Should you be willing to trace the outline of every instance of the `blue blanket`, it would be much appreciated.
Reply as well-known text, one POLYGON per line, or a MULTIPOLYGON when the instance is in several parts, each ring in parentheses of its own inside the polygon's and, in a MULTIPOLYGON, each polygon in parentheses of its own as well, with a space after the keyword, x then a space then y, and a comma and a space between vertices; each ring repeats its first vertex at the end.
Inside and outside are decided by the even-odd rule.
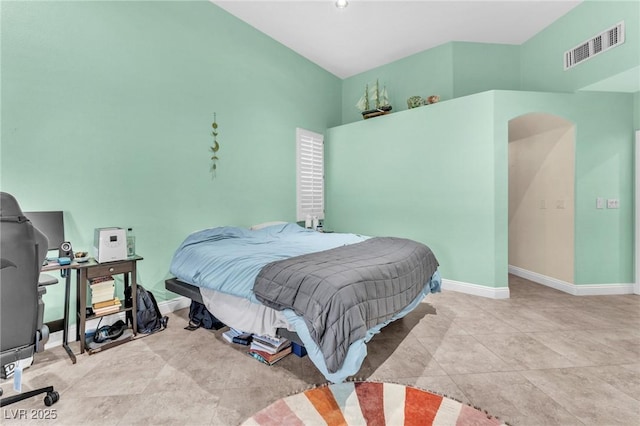
POLYGON ((260 230, 252 230, 236 227, 221 227, 203 230, 189 235, 176 251, 172 260, 170 268, 171 273, 181 280, 199 287, 204 287, 248 299, 255 303, 260 303, 255 297, 252 290, 257 275, 266 263, 364 241, 367 237, 354 234, 330 233, 321 233, 303 228, 293 223, 268 226, 260 230))

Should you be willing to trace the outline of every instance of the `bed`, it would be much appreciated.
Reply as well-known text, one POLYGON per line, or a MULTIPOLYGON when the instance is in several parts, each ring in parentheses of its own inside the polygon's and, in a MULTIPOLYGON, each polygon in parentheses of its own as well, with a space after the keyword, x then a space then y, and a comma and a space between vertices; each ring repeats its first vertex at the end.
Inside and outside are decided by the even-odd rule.
POLYGON ((427 294, 440 291, 441 281, 435 256, 426 245, 407 239, 387 237, 372 237, 342 233, 323 233, 305 229, 294 223, 277 223, 253 229, 226 226, 202 230, 189 235, 177 249, 172 260, 170 270, 175 277, 165 281, 166 289, 203 303, 211 313, 228 326, 250 333, 284 336, 304 346, 311 360, 328 381, 338 383, 357 373, 367 353, 366 343, 386 325, 410 313, 427 294))

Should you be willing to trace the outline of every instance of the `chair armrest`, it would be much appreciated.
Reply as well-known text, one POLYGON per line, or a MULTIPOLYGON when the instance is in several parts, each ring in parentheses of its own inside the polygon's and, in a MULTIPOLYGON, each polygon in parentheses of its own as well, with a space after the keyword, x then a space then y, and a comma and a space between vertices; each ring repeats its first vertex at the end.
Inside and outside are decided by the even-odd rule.
POLYGON ((42 273, 41 273, 39 277, 38 285, 42 286, 46 286, 58 283, 58 279, 55 277, 48 274, 42 273))

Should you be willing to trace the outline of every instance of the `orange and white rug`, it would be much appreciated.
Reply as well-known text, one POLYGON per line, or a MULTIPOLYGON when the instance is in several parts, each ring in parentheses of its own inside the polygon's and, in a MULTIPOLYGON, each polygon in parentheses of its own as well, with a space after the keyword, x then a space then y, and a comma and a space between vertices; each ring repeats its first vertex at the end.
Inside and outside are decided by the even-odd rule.
POLYGON ((321 425, 374 425, 378 426, 391 425, 395 426, 404 425, 408 426, 419 425, 475 425, 480 426, 503 425, 498 419, 467 405, 446 397, 412 387, 397 384, 370 382, 347 382, 314 388, 279 400, 254 415, 243 423, 244 426, 274 426, 287 425, 298 426, 321 425))

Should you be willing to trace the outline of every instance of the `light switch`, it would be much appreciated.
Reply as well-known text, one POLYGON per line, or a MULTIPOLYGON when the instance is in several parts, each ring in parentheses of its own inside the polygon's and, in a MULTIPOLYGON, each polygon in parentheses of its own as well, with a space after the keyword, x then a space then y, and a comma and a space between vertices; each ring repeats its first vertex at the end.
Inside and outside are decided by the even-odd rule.
POLYGON ((605 207, 605 199, 602 197, 597 197, 596 200, 596 208, 599 209, 604 209, 605 207))
POLYGON ((619 207, 619 199, 608 199, 607 202, 607 208, 610 209, 618 209, 619 207))

